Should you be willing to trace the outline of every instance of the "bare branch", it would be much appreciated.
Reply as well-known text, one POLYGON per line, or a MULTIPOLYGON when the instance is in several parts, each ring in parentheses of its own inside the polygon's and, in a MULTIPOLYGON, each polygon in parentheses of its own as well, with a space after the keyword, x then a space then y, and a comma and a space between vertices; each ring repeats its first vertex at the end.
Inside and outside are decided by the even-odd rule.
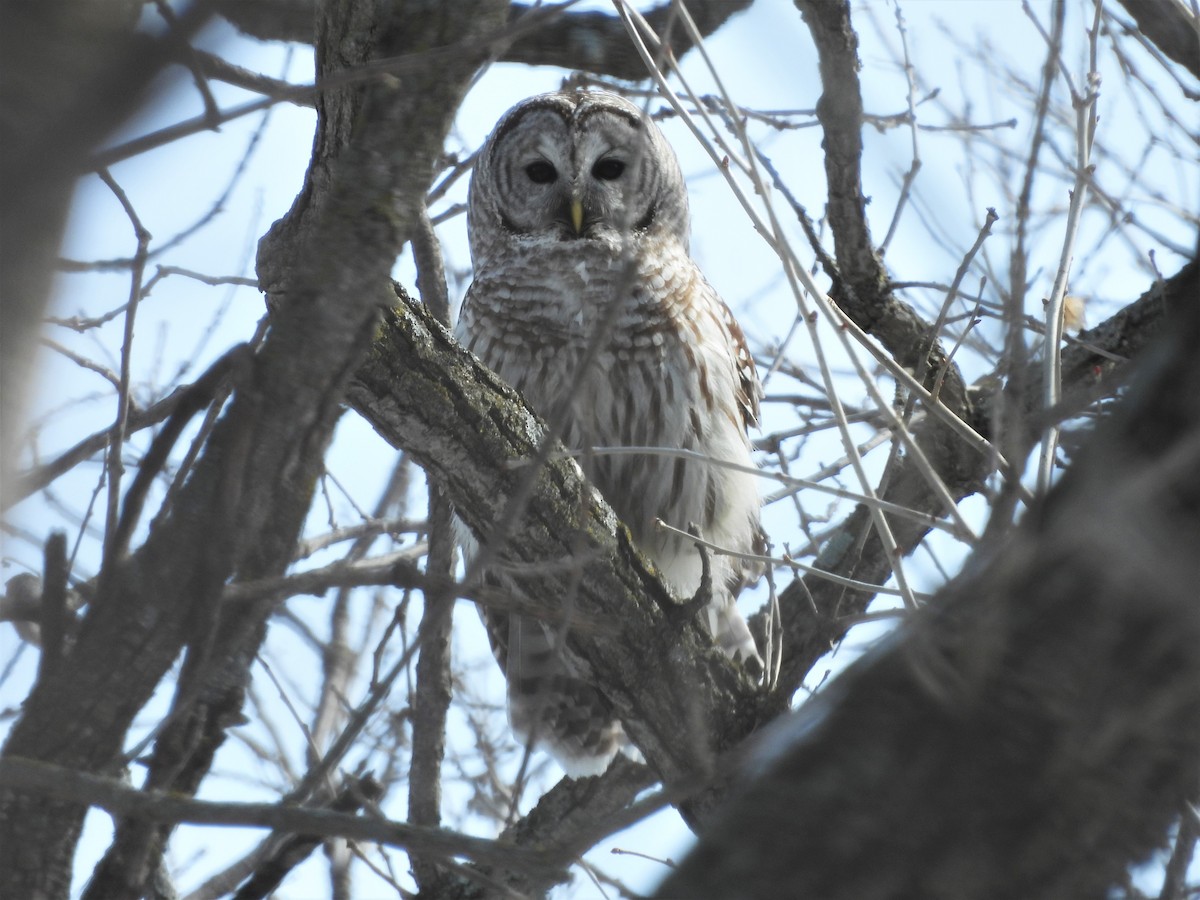
POLYGON ((133 789, 125 782, 8 755, 0 763, 0 785, 10 790, 99 807, 121 818, 132 817, 156 823, 259 827, 296 835, 337 836, 407 848, 438 858, 467 858, 482 863, 538 872, 558 868, 544 853, 460 834, 334 811, 268 803, 206 802, 158 791, 133 789))
MULTIPOLYGON (((624 31, 617 16, 601 12, 566 12, 572 3, 560 3, 558 14, 500 54, 502 61, 584 70, 630 80, 637 80, 645 75, 640 60, 624 38, 624 31)), ((215 0, 216 10, 241 30, 260 39, 308 42, 313 41, 314 0, 215 0)), ((693 0, 687 5, 704 35, 712 34, 735 14, 749 7, 751 0, 693 0)), ((512 3, 509 12, 509 22, 516 22, 536 11, 540 13, 549 8, 541 4, 512 3)), ((664 2, 645 15, 657 28, 670 14, 671 2, 664 2)), ((693 44, 678 32, 674 37, 672 51, 681 58, 693 44)))
POLYGON ((148 41, 132 33, 138 7, 114 3, 98 8, 84 0, 73 0, 70 5, 10 4, 0 49, 9 71, 19 73, 6 97, 6 121, 22 125, 8 132, 0 192, 5 198, 5 212, 0 218, 0 255, 6 262, 0 269, 0 310, 6 326, 0 331, 0 440, 0 484, 8 487, 14 438, 19 432, 25 377, 30 368, 33 331, 42 315, 73 185, 91 148, 143 101, 143 90, 172 59, 174 41, 187 38, 206 22, 210 13, 205 2, 189 3, 169 36, 148 41), (64 64, 48 69, 50 59, 64 64))
MULTIPOLYGON (((409 785, 409 819, 414 825, 437 826, 441 821, 442 781, 441 771, 445 750, 447 714, 451 699, 450 633, 454 595, 448 591, 426 591, 421 629, 423 636, 416 669, 417 681, 413 715, 413 745, 409 785)), ((448 580, 452 578, 455 552, 450 503, 434 485, 429 490, 430 528, 430 551, 427 564, 427 574, 448 580)), ((441 875, 433 860, 417 856, 412 859, 413 868, 419 887, 431 889, 441 875)))
POLYGON ((1200 736, 1200 609, 1195 602, 1200 521, 1196 506, 1174 498, 1200 496, 1200 308, 1190 302, 1144 363, 1126 399, 1056 489, 978 569, 969 570, 892 642, 842 676, 824 699, 765 733, 752 771, 759 779, 744 788, 703 837, 700 846, 660 888, 658 896, 884 898, 903 892, 924 896, 1049 898, 1103 896, 1155 848, 1186 800, 1195 797, 1200 736))
MULTIPOLYGON (((373 32, 384 54, 402 55, 415 45, 446 47, 468 41, 475 50, 455 53, 422 90, 346 89, 338 99, 358 112, 324 122, 314 166, 321 169, 323 189, 307 190, 288 227, 278 226, 264 244, 264 260, 275 250, 279 268, 262 281, 278 295, 273 325, 254 361, 253 375, 234 396, 173 506, 139 550, 103 573, 98 601, 90 604, 69 659, 35 687, 3 750, 7 754, 94 773, 120 757, 126 729, 186 644, 190 646, 172 713, 160 729, 147 784, 184 793, 195 790, 240 708, 243 686, 271 606, 258 603, 226 613, 214 601, 234 572, 246 579, 278 574, 290 560, 338 414, 344 385, 370 341, 392 262, 415 220, 411 199, 422 202, 453 114, 504 12, 497 0, 464 19, 450 12, 422 17, 423 27, 373 32), (381 203, 398 197, 400 208, 380 216, 381 203)), ((44 800, 8 789, 0 795, 0 889, 14 896, 56 895, 70 880, 70 863, 84 810, 78 803, 44 800)), ((119 825, 117 843, 93 881, 93 890, 122 897, 131 883, 138 889, 155 870, 169 829, 134 820, 119 825)), ((335 23, 329 33, 346 38, 360 55, 371 50, 335 23)))

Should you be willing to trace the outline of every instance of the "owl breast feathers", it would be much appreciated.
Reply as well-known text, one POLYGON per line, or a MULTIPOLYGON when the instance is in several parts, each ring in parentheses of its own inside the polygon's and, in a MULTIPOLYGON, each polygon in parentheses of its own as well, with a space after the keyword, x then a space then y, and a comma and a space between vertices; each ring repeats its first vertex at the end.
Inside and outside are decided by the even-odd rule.
MULTIPOLYGON (((680 530, 696 524, 707 541, 746 554, 760 546, 759 499, 754 476, 743 469, 752 463, 747 428, 757 420, 760 386, 740 328, 688 254, 689 217, 686 189, 675 155, 656 126, 628 101, 608 93, 553 93, 527 99, 503 116, 477 158, 470 189, 468 222, 475 277, 464 302, 456 332, 461 342, 520 392, 543 419, 560 427, 564 445, 581 453, 580 463, 679 598, 691 597, 699 586, 702 562, 694 543, 656 527, 657 518, 680 530), (660 448, 658 452, 605 455, 605 448, 660 448)), ((623 734, 600 687, 578 677, 558 649, 556 629, 531 618, 482 610, 494 651, 508 679, 509 720, 519 739, 546 748, 571 776, 601 773, 623 743, 623 734)), ((737 558, 713 555, 713 593, 706 620, 717 645, 756 674, 762 661, 734 599, 749 572, 737 558)), ((467 557, 478 549, 462 529, 467 557)))

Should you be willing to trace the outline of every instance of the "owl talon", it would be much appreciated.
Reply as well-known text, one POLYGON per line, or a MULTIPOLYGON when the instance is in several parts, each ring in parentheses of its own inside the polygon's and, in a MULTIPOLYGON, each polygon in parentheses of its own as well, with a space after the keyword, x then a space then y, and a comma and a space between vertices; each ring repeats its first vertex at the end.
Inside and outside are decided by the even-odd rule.
POLYGON ((701 575, 699 585, 691 598, 678 604, 671 609, 669 618, 680 627, 689 622, 705 610, 713 598, 711 567, 711 563, 707 547, 704 545, 702 535, 698 526, 694 523, 689 523, 688 534, 697 539, 695 546, 700 556, 701 566, 701 575))

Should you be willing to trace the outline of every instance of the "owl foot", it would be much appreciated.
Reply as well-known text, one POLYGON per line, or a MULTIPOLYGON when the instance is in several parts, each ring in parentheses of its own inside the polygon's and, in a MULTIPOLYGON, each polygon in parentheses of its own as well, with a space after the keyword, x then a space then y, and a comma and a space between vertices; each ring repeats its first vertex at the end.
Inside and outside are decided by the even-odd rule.
POLYGON ((690 621, 706 609, 713 599, 711 564, 708 550, 704 543, 700 528, 694 523, 689 523, 688 534, 697 539, 696 545, 701 561, 701 578, 696 591, 691 598, 678 604, 670 610, 668 618, 680 627, 690 621))

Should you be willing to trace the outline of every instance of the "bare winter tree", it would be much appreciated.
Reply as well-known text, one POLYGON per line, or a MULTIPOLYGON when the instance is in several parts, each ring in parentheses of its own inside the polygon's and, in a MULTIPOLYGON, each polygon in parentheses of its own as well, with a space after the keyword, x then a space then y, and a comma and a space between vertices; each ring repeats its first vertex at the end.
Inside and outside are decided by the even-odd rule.
MULTIPOLYGON (((538 897, 577 878, 580 895, 643 896, 670 870, 653 868, 640 886, 587 853, 624 828, 674 809, 701 840, 659 890, 668 897, 1194 897, 1200 890, 1192 859, 1200 829, 1200 568, 1200 340, 1195 103, 1200 94, 1200 11, 1182 0, 1048 2, 1010 8, 1032 44, 1019 57, 954 19, 916 32, 899 3, 799 0, 787 14, 813 63, 795 109, 733 92, 730 76, 750 59, 721 51, 728 34, 779 8, 702 0, 594 11, 544 4, 241 0, 93 3, 3 5, 0 389, 7 580, 0 608, 13 658, 0 661, 0 896, 116 898, 315 896, 538 897), (500 109, 468 127, 465 100, 497 73, 570 69, 569 86, 617 89, 644 106, 743 214, 772 273, 738 269, 737 298, 767 390, 758 452, 770 541, 753 624, 769 665, 764 684, 753 684, 668 589, 525 400, 456 344, 446 326, 470 276, 451 245, 473 152, 500 109), (283 104, 316 110, 311 160, 291 208, 258 242, 255 278, 196 272, 174 262, 180 246, 213 225, 234 189, 212 181, 212 209, 174 240, 156 240, 119 176, 162 148, 261 115, 238 174, 283 104), (598 684, 639 752, 592 779, 563 779, 509 736, 475 615, 464 600, 561 624, 565 653, 598 684), (161 364, 157 382, 142 382, 135 363, 155 354, 144 307, 177 297, 165 320, 195 329, 180 283, 266 296, 266 314, 247 328, 208 327, 218 349, 161 364), (118 260, 72 261, 62 251, 75 183, 98 182, 110 192, 134 251, 118 260), (211 48, 249 38, 314 49, 316 81, 306 85, 247 69, 211 48), (506 589, 458 577, 452 514, 493 544, 506 589), (901 619, 891 638, 825 688, 828 659, 854 626, 901 619), (132 115, 167 111, 185 78, 204 104, 200 117, 115 138, 132 115), (67 404, 48 389, 38 347, 106 387, 67 404), (61 314, 73 277, 117 272, 124 296, 90 296, 80 316, 61 314), (378 467, 371 500, 338 479, 337 453, 350 444, 356 469, 378 467), (946 38, 960 50, 941 72, 917 48, 946 38), (254 96, 243 104, 222 101, 230 85, 254 96)), ((695 233, 725 245, 725 225, 696 214, 695 233)), ((779 45, 755 31, 763 55, 779 45)))

